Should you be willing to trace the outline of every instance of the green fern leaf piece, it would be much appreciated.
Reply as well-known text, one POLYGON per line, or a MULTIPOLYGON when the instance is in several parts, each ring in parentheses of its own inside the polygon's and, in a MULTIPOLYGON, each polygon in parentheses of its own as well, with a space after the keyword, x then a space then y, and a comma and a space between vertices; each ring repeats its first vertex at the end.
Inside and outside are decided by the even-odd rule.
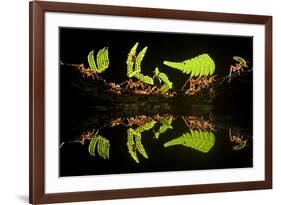
POLYGON ((136 51, 139 43, 137 42, 131 49, 128 55, 126 63, 127 63, 127 75, 129 78, 133 77, 134 73, 134 66, 136 59, 136 51))
POLYGON ((140 73, 141 71, 141 63, 144 57, 148 47, 144 47, 141 51, 136 58, 135 67, 135 72, 140 73))
POLYGON ((109 154, 110 144, 108 140, 100 135, 96 135, 94 136, 93 136, 88 147, 88 152, 89 150, 90 155, 95 156, 95 151, 97 146, 97 151, 99 155, 100 156, 105 159, 109 159, 109 154))
POLYGON ((134 138, 134 135, 135 131, 131 128, 130 127, 127 131, 127 147, 131 157, 133 158, 136 163, 139 163, 139 160, 137 156, 136 150, 136 146, 134 138))
POLYGON ((106 47, 102 48, 104 49, 99 50, 98 54, 97 55, 97 62, 98 68, 97 72, 100 73, 104 72, 109 66, 108 48, 106 47))
POLYGON ((90 68, 92 72, 96 74, 104 72, 109 66, 108 48, 106 47, 102 48, 104 49, 100 49, 97 55, 97 65, 94 56, 94 50, 90 51, 88 55, 88 63, 90 68))
POLYGON ((94 56, 94 50, 93 50, 89 52, 88 57, 88 62, 89 66, 93 73, 97 73, 98 71, 95 61, 94 56))
POLYGON ((212 59, 210 59, 210 58, 207 54, 203 54, 201 58, 202 62, 203 61, 202 65, 204 69, 201 73, 202 73, 203 77, 204 76, 212 75, 214 73, 215 69, 215 65, 212 59), (204 65, 206 66, 203 66, 204 65))
POLYGON ((172 124, 171 126, 173 119, 172 117, 168 117, 168 118, 161 119, 160 122, 164 125, 170 129, 174 129, 173 128, 172 124))
POLYGON ((159 73, 159 77, 165 84, 172 85, 172 83, 168 78, 168 77, 165 73, 161 72, 159 73))
POLYGON ((186 61, 182 62, 176 62, 164 61, 163 64, 168 66, 179 70, 183 72, 184 73, 188 74, 192 71, 191 70, 192 67, 190 67, 191 63, 187 63, 186 61))
POLYGON ((100 135, 97 147, 98 154, 104 159, 109 159, 109 152, 110 146, 109 141, 105 138, 101 136, 100 135))
POLYGON ((152 78, 149 76, 147 76, 137 72, 138 73, 134 73, 133 76, 137 78, 137 79, 142 81, 147 84, 154 85, 153 78, 152 78))
POLYGON ((239 150, 244 149, 242 148, 246 147, 247 143, 247 140, 242 141, 240 144, 239 144, 233 147, 233 150, 237 150, 235 151, 239 150))
POLYGON ((200 63, 198 71, 197 76, 199 75, 199 77, 204 76, 205 74, 205 70, 209 71, 207 70, 211 69, 209 67, 208 61, 207 63, 204 56, 204 53, 199 59, 197 56, 198 61, 199 65, 200 63))
POLYGON ((247 64, 246 60, 241 57, 237 56, 233 56, 233 59, 239 62, 242 66, 247 67, 248 67, 247 64))
POLYGON ((158 67, 156 67, 154 73, 155 77, 159 78, 165 83, 163 84, 165 85, 161 86, 160 91, 163 95, 165 93, 173 87, 173 83, 169 80, 167 75, 166 74, 159 71, 158 67))
POLYGON ((146 48, 143 48, 136 58, 134 72, 132 73, 132 77, 133 76, 142 81, 146 83, 147 84, 153 85, 154 83, 152 78, 148 76, 142 74, 141 71, 141 63, 144 57, 148 47, 144 47, 146 48))
POLYGON ((96 136, 93 136, 88 147, 88 152, 91 154, 89 155, 95 156, 95 151, 96 145, 99 139, 99 136, 95 135, 96 136))
POLYGON ((139 53, 137 56, 136 53, 137 53, 138 41, 131 49, 128 55, 126 63, 127 63, 127 76, 130 78, 134 77, 141 81, 142 81, 147 84, 154 85, 153 79, 150 77, 142 74, 141 71, 141 64, 146 52, 148 47, 144 47, 139 53))
POLYGON ((137 150, 144 158, 148 158, 148 156, 141 142, 141 137, 142 137, 141 133, 145 131, 147 131, 153 128, 156 122, 153 120, 142 125, 135 129, 129 128, 127 131, 127 145, 129 153, 136 163, 139 163, 139 160, 137 154, 137 150))
POLYGON ((162 63, 172 68, 179 70, 185 74, 189 74, 190 72, 190 77, 197 76, 204 76, 213 75, 213 74, 215 70, 215 64, 212 58, 207 54, 203 54, 196 57, 180 62, 175 62, 165 61, 162 63))
POLYGON ((215 71, 215 63, 213 59, 211 58, 210 57, 210 56, 206 54, 205 57, 204 57, 207 62, 208 62, 209 66, 210 66, 208 70, 209 70, 209 75, 213 75, 215 71))
POLYGON ((215 143, 215 137, 213 133, 211 132, 202 131, 194 130, 196 131, 192 131, 189 133, 185 133, 181 136, 178 138, 172 140, 164 144, 164 147, 167 147, 177 145, 181 145, 192 148, 199 151, 204 153, 208 153, 215 143))
POLYGON ((142 137, 140 133, 136 133, 135 138, 136 147, 139 152, 144 158, 148 158, 148 156, 143 146, 141 141, 141 137, 142 137))
POLYGON ((183 62, 178 64, 177 66, 178 68, 182 67, 182 72, 186 74, 189 74, 191 72, 191 68, 192 68, 190 65, 190 60, 185 60, 187 61, 183 61, 183 62), (184 65, 181 65, 182 64, 184 65))
POLYGON ((160 122, 162 124, 157 132, 154 132, 155 138, 158 139, 160 135, 161 134, 165 133, 168 129, 173 129, 173 128, 172 124, 171 126, 173 118, 169 117, 171 118, 166 119, 165 117, 165 119, 161 119, 160 122))
POLYGON ((147 131, 153 128, 156 123, 157 122, 153 120, 148 122, 147 122, 144 124, 135 129, 136 134, 137 133, 141 133, 145 131, 147 131))
POLYGON ((163 94, 169 91, 170 89, 170 87, 166 84, 164 84, 160 89, 159 91, 163 94))
POLYGON ((202 73, 199 72, 201 72, 201 68, 203 63, 202 64, 201 58, 197 57, 194 59, 194 60, 196 64, 195 71, 194 72, 194 76, 197 76, 202 73))

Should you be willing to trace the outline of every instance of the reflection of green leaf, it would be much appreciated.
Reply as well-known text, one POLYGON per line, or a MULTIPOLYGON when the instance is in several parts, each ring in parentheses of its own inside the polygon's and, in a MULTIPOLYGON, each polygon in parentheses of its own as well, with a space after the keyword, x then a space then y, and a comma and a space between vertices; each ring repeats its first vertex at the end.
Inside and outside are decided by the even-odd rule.
POLYGON ((246 147, 247 143, 247 140, 242 141, 240 144, 239 144, 233 147, 233 150, 237 150, 235 151, 239 150, 244 149, 242 148, 246 147))
POLYGON ((141 137, 142 137, 140 133, 136 133, 135 138, 136 147, 139 152, 144 158, 148 158, 148 156, 143 146, 141 141, 141 137))
POLYGON ((156 122, 157 121, 152 120, 152 121, 147 122, 144 124, 135 129, 136 134, 137 133, 141 133, 145 131, 147 131, 154 127, 154 126, 156 122))
POLYGON ((172 140, 164 144, 164 147, 167 147, 175 145, 181 145, 192 148, 204 153, 208 153, 215 143, 215 137, 213 133, 211 132, 204 131, 198 130, 200 131, 197 130, 193 131, 189 132, 191 133, 186 133, 181 136, 178 138, 172 140))
POLYGON ((171 125, 173 118, 169 117, 170 118, 161 119, 160 122, 162 124, 157 132, 154 132, 156 140, 157 139, 158 139, 160 135, 160 134, 164 133, 169 129, 173 129, 172 125, 171 125))
POLYGON ((93 136, 88 147, 88 149, 89 153, 93 156, 95 156, 95 148, 98 141, 98 136, 96 135, 94 136, 93 136))
POLYGON ((139 163, 139 162, 136 151, 136 144, 134 138, 134 130, 131 128, 130 127, 127 131, 127 144, 128 150, 132 158, 138 163, 139 163))
POLYGON ((142 132, 150 130, 154 126, 156 122, 153 120, 142 125, 135 129, 129 128, 127 131, 127 144, 128 150, 131 156, 135 161, 135 162, 139 163, 139 160, 137 154, 137 150, 144 158, 148 158, 148 156, 142 144, 141 139, 142 135, 141 134, 142 132))
POLYGON ((93 156, 95 156, 95 151, 97 146, 97 151, 99 155, 100 156, 105 159, 109 159, 109 153, 110 145, 109 141, 105 138, 99 135, 94 135, 96 136, 93 136, 88 147, 88 149, 89 153, 93 156))
POLYGON ((100 137, 99 140, 97 149, 98 153, 101 157, 105 159, 109 159, 109 150, 110 146, 109 142, 106 138, 102 137, 100 137))

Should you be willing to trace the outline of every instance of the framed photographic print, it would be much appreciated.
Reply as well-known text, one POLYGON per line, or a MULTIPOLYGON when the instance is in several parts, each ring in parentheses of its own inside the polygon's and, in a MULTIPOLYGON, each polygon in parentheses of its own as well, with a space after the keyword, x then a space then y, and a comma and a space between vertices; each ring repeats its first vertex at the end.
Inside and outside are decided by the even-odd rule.
POLYGON ((160 9, 33 1, 30 5, 30 203, 48 203, 158 196, 248 190, 272 188, 272 16, 248 15, 160 9))

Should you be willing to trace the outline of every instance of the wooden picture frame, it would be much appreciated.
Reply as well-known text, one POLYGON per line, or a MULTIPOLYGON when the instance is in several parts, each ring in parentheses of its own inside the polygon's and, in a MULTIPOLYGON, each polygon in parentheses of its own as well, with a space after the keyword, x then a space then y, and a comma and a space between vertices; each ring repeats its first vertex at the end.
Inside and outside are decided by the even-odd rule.
POLYGON ((272 188, 272 16, 266 16, 233 14, 206 12, 143 8, 112 6, 85 4, 65 3, 38 1, 32 1, 29 6, 30 33, 29 38, 30 52, 29 56, 30 68, 30 90, 30 102, 29 109, 30 121, 29 158, 30 162, 29 169, 29 199, 32 204, 67 202, 96 200, 129 198, 189 194, 236 191, 263 189, 268 189, 272 188), (45 60, 44 56, 45 48, 44 40, 45 24, 44 20, 46 12, 85 14, 89 14, 148 18, 182 20, 191 20, 203 22, 217 22, 259 25, 264 26, 265 30, 265 48, 264 52, 265 62, 264 66, 265 94, 265 134, 264 132, 265 142, 264 146, 265 152, 264 180, 258 181, 251 181, 224 183, 168 186, 141 188, 87 191, 62 193, 45 193, 45 143, 44 145, 45 138, 45 102, 46 98, 45 93, 45 60))

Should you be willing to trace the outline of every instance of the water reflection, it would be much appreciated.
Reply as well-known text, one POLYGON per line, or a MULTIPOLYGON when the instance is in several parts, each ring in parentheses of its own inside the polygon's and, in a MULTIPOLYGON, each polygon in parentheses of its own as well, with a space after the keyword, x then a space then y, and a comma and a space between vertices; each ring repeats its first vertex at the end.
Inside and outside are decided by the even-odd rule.
POLYGON ((101 158, 102 157, 104 159, 109 159, 109 154, 110 144, 108 140, 100 135, 93 135, 91 140, 89 144, 88 150, 91 155, 94 156, 95 156, 96 148, 97 146, 97 152, 101 158))
MULTIPOLYGON (((91 156, 96 157, 98 156, 105 160, 110 160, 110 141, 106 135, 100 134, 100 131, 108 129, 108 128, 121 127, 126 129, 127 137, 126 146, 127 144, 127 152, 134 162, 138 164, 144 159, 149 160, 149 155, 145 149, 150 149, 149 144, 143 145, 142 140, 143 137, 152 137, 160 143, 162 143, 162 149, 170 149, 170 147, 183 147, 206 154, 213 148, 216 142, 216 134, 218 130, 214 121, 202 116, 176 116, 169 114, 158 115, 158 114, 149 116, 145 115, 139 115, 131 117, 122 118, 120 117, 110 121, 110 122, 104 124, 100 129, 94 128, 83 133, 76 139, 66 143, 79 143, 82 145, 88 145, 88 152, 91 156), (180 133, 178 129, 175 136, 175 132, 171 132, 174 128, 175 121, 178 123, 184 123, 185 129, 180 133), (165 133, 170 134, 170 140, 165 140, 164 143, 159 141, 159 137, 165 133)), ((240 130, 232 131, 236 129, 227 128, 228 136, 226 136, 232 145, 233 151, 238 151, 246 148, 250 136, 247 132, 243 133, 240 130)))
POLYGON ((231 129, 230 127, 229 129, 229 137, 231 142, 235 144, 233 147, 233 150, 240 150, 246 147, 248 139, 247 138, 249 137, 245 136, 241 135, 242 134, 234 135, 232 134, 231 129))
POLYGON ((153 120, 148 122, 140 126, 135 129, 129 128, 127 131, 127 144, 128 150, 131 156, 135 161, 135 162, 139 163, 139 158, 138 160, 137 152, 139 152, 144 158, 148 159, 148 156, 141 142, 142 134, 145 131, 147 131, 153 128, 156 122, 156 121, 153 120))
POLYGON ((169 129, 173 129, 172 122, 174 120, 173 116, 171 116, 166 118, 160 119, 160 121, 161 125, 158 131, 154 131, 154 135, 156 139, 158 139, 160 135, 164 133, 169 129))
POLYGON ((214 131, 215 124, 208 120, 202 118, 204 117, 188 116, 181 116, 187 127, 192 130, 194 129, 205 130, 212 130, 214 131))
POLYGON ((213 133, 213 132, 204 131, 200 130, 191 130, 189 134, 189 132, 182 134, 183 135, 179 137, 168 142, 164 144, 164 147, 168 147, 176 145, 181 145, 185 146, 189 148, 192 148, 199 151, 204 153, 208 153, 215 143, 215 137, 213 133))

